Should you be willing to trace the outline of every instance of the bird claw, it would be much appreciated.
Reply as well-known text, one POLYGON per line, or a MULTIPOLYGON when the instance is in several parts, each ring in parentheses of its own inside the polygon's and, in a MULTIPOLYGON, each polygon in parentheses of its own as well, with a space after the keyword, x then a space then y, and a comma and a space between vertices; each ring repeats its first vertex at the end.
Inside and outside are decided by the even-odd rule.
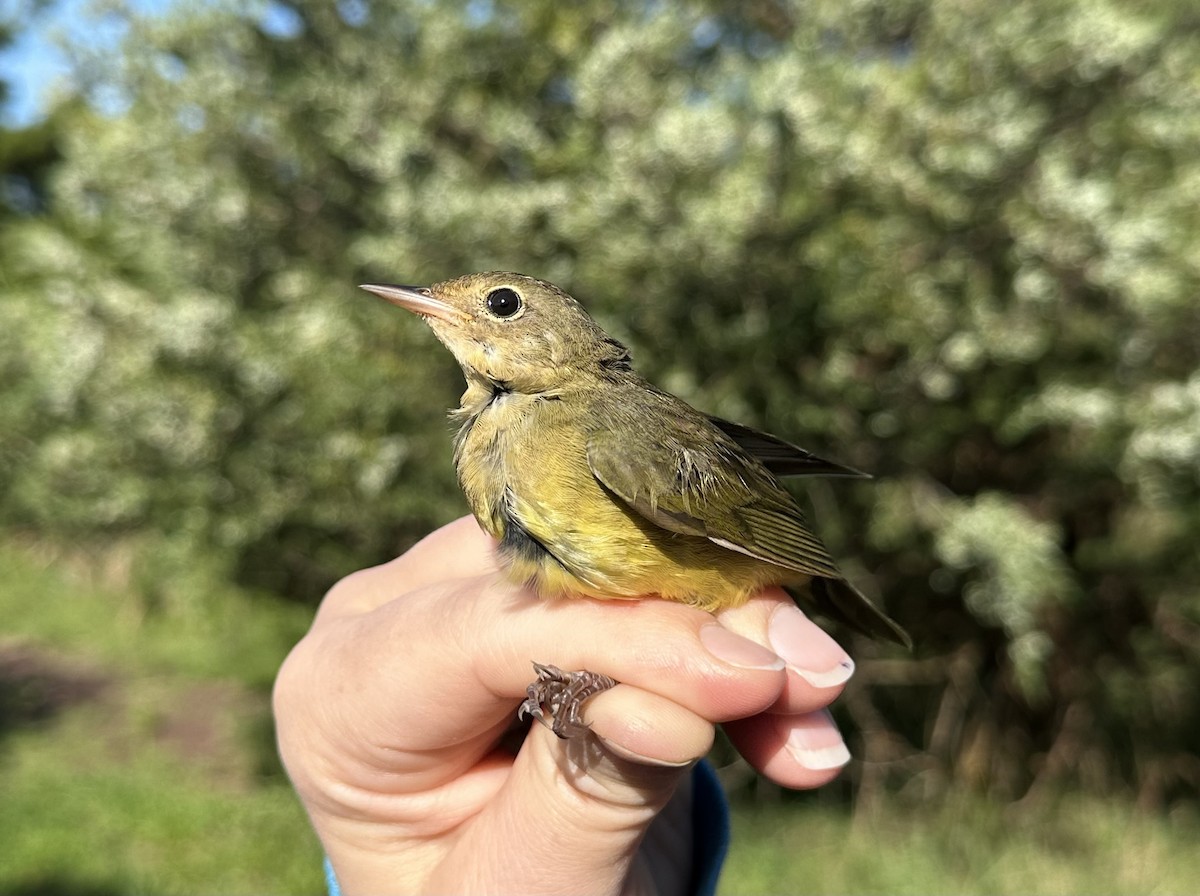
POLYGON ((527 687, 527 699, 519 707, 519 717, 531 716, 548 728, 561 739, 575 738, 589 730, 589 726, 582 719, 581 710, 582 704, 591 697, 615 686, 617 682, 608 676, 584 670, 567 673, 553 665, 545 665, 534 662, 534 667, 537 673, 537 679, 527 687))

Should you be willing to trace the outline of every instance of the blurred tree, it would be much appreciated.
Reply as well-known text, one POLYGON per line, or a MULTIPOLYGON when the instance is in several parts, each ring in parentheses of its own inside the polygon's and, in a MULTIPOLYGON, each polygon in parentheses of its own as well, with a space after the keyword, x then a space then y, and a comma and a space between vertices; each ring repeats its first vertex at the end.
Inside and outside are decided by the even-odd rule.
POLYGON ((378 559, 465 508, 453 487, 443 409, 456 399, 459 375, 423 328, 352 290, 363 278, 420 282, 498 266, 545 277, 575 292, 633 349, 645 373, 706 409, 770 429, 879 475, 875 484, 813 486, 822 531, 919 640, 916 662, 868 661, 846 704, 866 740, 864 774, 936 786, 961 781, 1013 798, 1068 780, 1099 790, 1132 785, 1148 806, 1198 792, 1200 729, 1200 305, 1200 20, 1184 0, 1125 5, 1093 0, 1009 3, 855 0, 658 3, 310 2, 214 5, 131 22, 122 53, 78 51, 78 81, 98 112, 75 111, 63 127, 49 210, 4 233, 7 297, 0 309, 0 337, 13 386, 0 395, 1 519, 71 539, 134 537, 151 557, 312 598, 344 571, 378 559))
MULTIPOLYGON (((44 177, 58 157, 53 138, 54 126, 47 122, 28 127, 7 127, 0 122, 0 224, 15 216, 30 215, 42 209, 45 201, 44 177)), ((45 0, 25 0, 9 4, 0 11, 0 52, 8 51, 45 5, 45 0)), ((11 86, 0 78, 0 112, 11 102, 11 86)))

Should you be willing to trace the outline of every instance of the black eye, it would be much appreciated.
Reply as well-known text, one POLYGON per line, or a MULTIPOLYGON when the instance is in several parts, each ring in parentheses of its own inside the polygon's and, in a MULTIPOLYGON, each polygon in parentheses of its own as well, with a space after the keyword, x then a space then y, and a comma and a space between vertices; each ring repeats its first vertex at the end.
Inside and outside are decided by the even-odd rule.
POLYGON ((496 316, 502 318, 510 317, 517 313, 522 307, 522 301, 520 295, 513 289, 506 287, 500 287, 488 293, 486 300, 488 309, 496 316))

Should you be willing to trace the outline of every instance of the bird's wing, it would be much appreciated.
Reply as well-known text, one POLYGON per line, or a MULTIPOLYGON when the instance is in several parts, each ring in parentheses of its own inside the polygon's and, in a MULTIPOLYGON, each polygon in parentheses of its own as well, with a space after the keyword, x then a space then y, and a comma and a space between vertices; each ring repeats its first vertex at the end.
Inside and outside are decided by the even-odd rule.
POLYGON ((707 419, 777 476, 809 476, 871 478, 869 474, 848 466, 821 458, 804 449, 772 435, 755 430, 749 427, 710 415, 707 419))
POLYGON ((638 513, 671 532, 705 537, 720 546, 809 575, 841 578, 839 572, 821 541, 808 527, 799 506, 766 469, 704 417, 672 397, 654 393, 643 401, 613 405, 612 414, 595 421, 587 443, 587 458, 592 473, 600 483, 638 513))

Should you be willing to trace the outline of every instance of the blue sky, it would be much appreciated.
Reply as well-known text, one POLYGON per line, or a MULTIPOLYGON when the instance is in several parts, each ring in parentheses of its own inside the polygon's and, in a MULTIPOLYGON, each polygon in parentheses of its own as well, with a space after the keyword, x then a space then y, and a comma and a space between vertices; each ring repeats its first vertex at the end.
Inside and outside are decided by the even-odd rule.
MULTIPOLYGON (((92 44, 114 43, 119 39, 120 30, 104 26, 90 12, 91 0, 52 0, 45 9, 30 17, 26 0, 0 0, 0 20, 15 21, 19 10, 30 27, 18 26, 17 40, 0 54, 0 79, 8 84, 9 98, 0 112, 0 122, 13 128, 33 123, 42 116, 48 96, 54 84, 63 81, 69 73, 65 55, 59 46, 63 39, 92 44)), ((160 12, 171 4, 174 0, 128 0, 130 8, 142 13, 160 12)))
MULTIPOLYGON (((28 7, 37 0, 0 0, 0 21, 15 22, 21 10, 25 21, 17 30, 17 41, 0 52, 0 80, 8 85, 8 99, 0 108, 0 124, 10 127, 21 127, 32 123, 44 116, 48 98, 56 84, 64 82, 70 73, 66 55, 60 47, 64 39, 74 44, 94 46, 117 45, 122 33, 118 18, 95 15, 92 11, 96 0, 51 0, 35 15, 29 14, 28 7)), ((293 36, 300 22, 285 5, 260 0, 249 8, 258 14, 260 26, 268 33, 278 37, 293 36)), ((154 15, 170 8, 178 0, 123 0, 125 6, 140 15, 154 15)), ((342 14, 351 18, 356 4, 345 2, 342 14)))
MULTIPOLYGON (((33 18, 33 28, 18 27, 18 37, 15 43, 0 52, 0 77, 8 86, 8 99, 0 115, 6 125, 15 126, 28 124, 37 119, 45 93, 51 83, 66 76, 66 65, 61 52, 54 47, 50 33, 60 27, 65 20, 79 13, 66 7, 82 5, 76 0, 61 0, 51 8, 33 18)), ((0 0, 0 18, 9 21, 16 18, 16 10, 23 6, 19 0, 0 0)))

